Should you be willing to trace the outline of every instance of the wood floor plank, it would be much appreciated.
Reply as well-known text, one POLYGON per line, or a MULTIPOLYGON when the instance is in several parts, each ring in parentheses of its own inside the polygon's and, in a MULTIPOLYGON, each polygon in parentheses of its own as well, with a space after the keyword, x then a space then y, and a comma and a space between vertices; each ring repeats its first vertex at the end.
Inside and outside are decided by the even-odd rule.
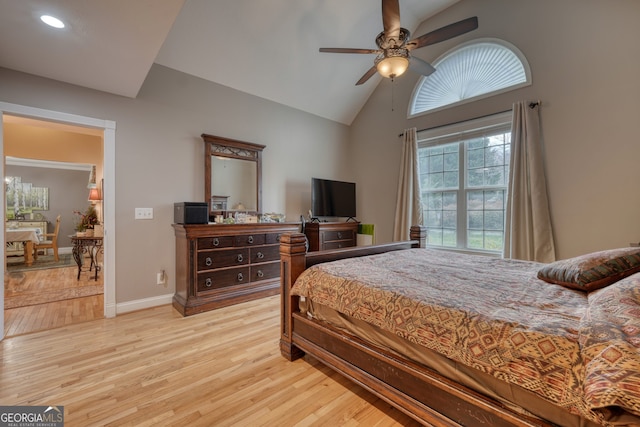
POLYGON ((10 337, 0 343, 0 401, 4 405, 64 405, 67 426, 161 426, 178 425, 201 426, 396 426, 419 425, 408 417, 308 356, 291 363, 279 353, 279 297, 275 296, 183 318, 170 306, 163 306, 106 319, 94 320, 45 331, 10 337))
POLYGON ((104 318, 104 301, 103 294, 94 294, 102 291, 104 286, 101 275, 96 282, 91 275, 83 272, 78 280, 76 267, 66 267, 10 273, 5 274, 5 336, 10 337, 96 319, 104 318), (54 302, 43 302, 43 295, 47 296, 44 300, 54 302))

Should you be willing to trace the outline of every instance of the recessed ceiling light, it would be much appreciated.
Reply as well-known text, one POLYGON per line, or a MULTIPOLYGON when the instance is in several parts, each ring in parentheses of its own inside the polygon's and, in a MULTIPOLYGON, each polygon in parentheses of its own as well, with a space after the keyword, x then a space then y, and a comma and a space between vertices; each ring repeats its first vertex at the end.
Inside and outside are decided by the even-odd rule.
POLYGON ((55 17, 48 15, 42 15, 40 18, 43 22, 52 27, 60 29, 65 27, 65 24, 59 19, 55 17))

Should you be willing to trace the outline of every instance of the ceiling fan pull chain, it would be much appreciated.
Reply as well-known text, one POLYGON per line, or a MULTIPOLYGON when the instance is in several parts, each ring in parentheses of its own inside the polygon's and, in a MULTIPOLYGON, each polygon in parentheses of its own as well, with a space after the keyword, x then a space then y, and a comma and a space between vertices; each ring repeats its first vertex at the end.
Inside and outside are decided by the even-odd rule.
POLYGON ((395 80, 392 76, 391 81, 391 111, 393 112, 395 111, 394 106, 394 92, 395 84, 395 80))

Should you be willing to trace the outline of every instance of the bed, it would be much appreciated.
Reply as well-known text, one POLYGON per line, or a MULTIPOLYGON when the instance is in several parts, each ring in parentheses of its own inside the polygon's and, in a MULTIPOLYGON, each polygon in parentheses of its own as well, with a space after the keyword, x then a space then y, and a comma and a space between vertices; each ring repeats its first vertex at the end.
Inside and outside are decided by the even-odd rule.
POLYGON ((640 425, 640 250, 626 249, 607 251, 550 264, 543 264, 425 249, 426 229, 415 225, 411 230, 411 241, 329 251, 307 252, 305 235, 297 233, 281 236, 282 309, 280 351, 285 358, 292 361, 307 354, 323 362, 425 425, 548 426, 640 425))

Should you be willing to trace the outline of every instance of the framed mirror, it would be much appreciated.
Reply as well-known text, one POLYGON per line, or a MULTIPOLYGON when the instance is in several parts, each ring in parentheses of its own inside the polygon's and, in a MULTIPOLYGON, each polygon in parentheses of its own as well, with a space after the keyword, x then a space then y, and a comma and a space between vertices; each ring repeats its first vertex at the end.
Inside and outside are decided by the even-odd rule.
POLYGON ((208 203, 210 220, 213 221, 216 215, 222 215, 226 217, 229 213, 238 212, 257 214, 261 213, 261 205, 262 182, 261 177, 262 163, 262 152, 265 146, 206 134, 201 134, 205 144, 205 199, 208 203))

